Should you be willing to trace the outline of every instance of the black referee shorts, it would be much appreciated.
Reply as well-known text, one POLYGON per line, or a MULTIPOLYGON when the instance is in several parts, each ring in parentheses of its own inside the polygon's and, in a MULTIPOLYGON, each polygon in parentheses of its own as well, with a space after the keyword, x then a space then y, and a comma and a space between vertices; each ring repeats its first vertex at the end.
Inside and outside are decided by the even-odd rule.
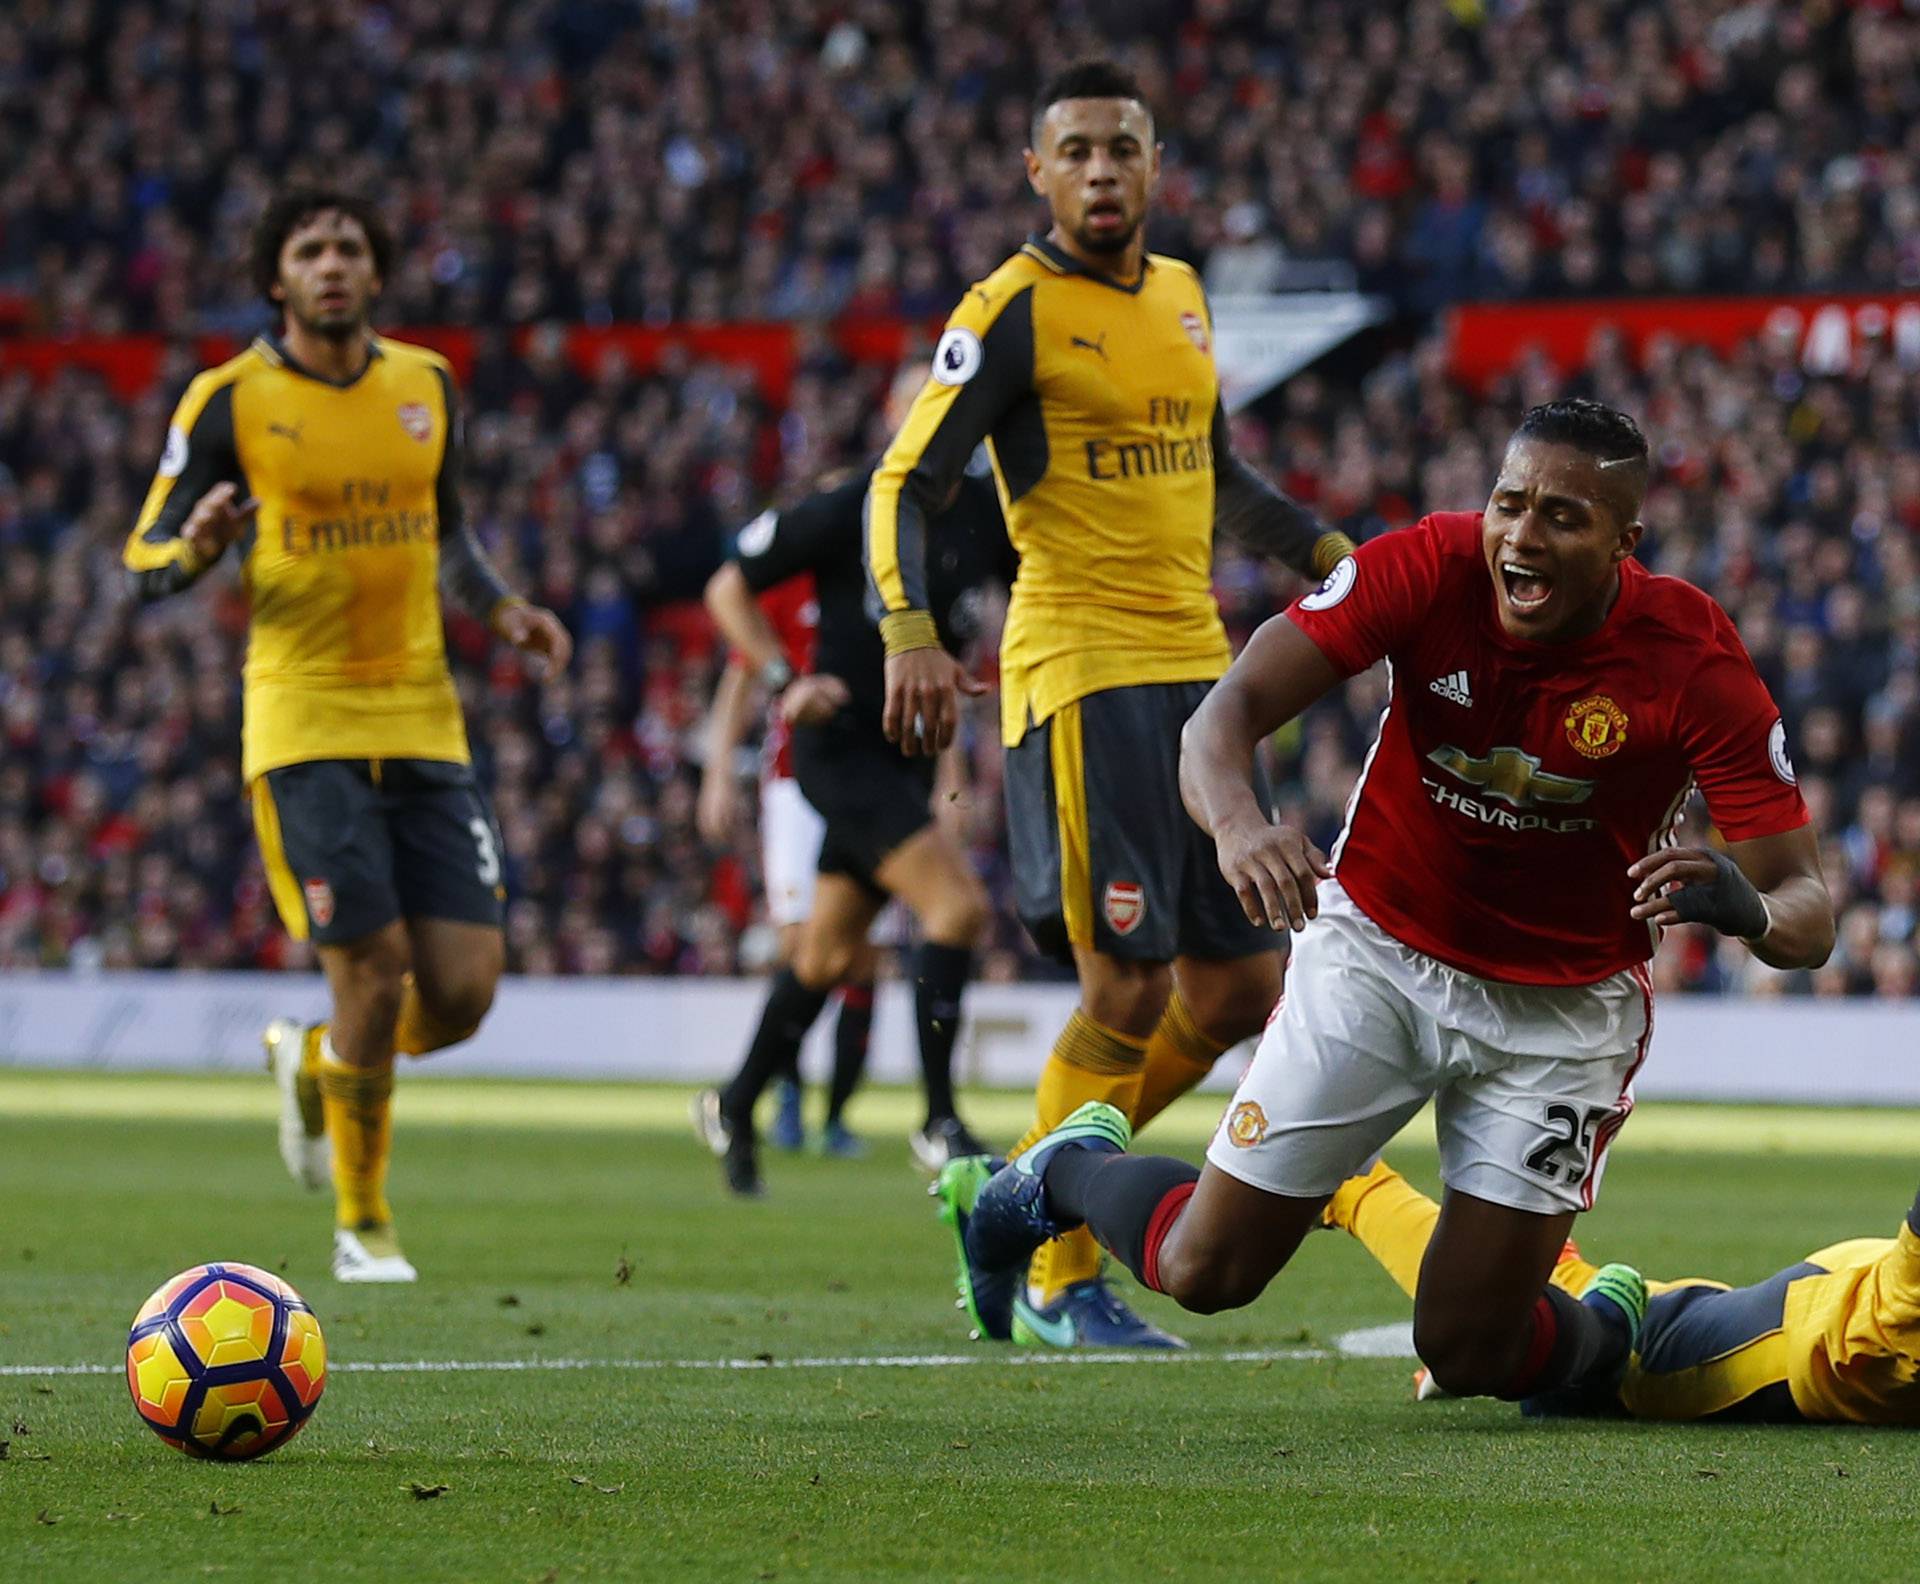
MULTIPOLYGON (((1038 947, 1066 961, 1077 946, 1133 961, 1165 962, 1179 956, 1225 961, 1277 949, 1284 943, 1280 932, 1248 923, 1238 898, 1218 871, 1214 842, 1185 813, 1178 787, 1179 732, 1212 684, 1195 682, 1117 688, 1088 695, 1035 726, 1004 757, 1011 856, 1020 916, 1038 947)), ((1265 808, 1271 805, 1269 785, 1256 766, 1255 790, 1265 808)))
POLYGON ((792 739, 792 759, 799 788, 826 824, 817 869, 821 874, 844 873, 878 894, 885 894, 874 877, 886 857, 932 823, 931 804, 936 762, 925 758, 907 758, 875 728, 868 730, 833 720, 823 725, 796 727, 792 739))
POLYGON ((501 926, 505 896, 502 844, 491 812, 468 764, 421 759, 315 760, 270 770, 253 782, 252 793, 256 833, 274 902, 288 933, 327 946, 361 939, 399 918, 429 918, 501 926))

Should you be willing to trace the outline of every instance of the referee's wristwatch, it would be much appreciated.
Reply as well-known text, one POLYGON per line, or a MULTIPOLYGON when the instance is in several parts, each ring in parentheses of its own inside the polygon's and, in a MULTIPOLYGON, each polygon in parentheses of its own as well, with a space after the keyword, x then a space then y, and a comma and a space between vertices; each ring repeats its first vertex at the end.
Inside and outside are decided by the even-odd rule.
POLYGON ((784 656, 778 656, 761 667, 758 673, 759 680, 771 693, 780 694, 795 680, 794 668, 784 656))

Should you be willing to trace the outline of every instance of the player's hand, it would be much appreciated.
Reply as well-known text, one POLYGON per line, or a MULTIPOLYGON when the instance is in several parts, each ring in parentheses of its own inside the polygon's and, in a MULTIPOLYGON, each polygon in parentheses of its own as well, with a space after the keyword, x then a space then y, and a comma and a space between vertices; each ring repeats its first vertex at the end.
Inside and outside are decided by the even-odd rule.
POLYGON ((182 527, 181 535, 203 566, 215 561, 244 530, 258 512, 259 502, 254 498, 237 499, 238 488, 228 481, 214 485, 197 501, 182 527))
POLYGON ((1298 931, 1317 915, 1317 881, 1332 874, 1326 857, 1301 831, 1249 815, 1215 834, 1219 871, 1234 889, 1250 923, 1298 931))
POLYGON ((736 778, 727 767, 708 766, 704 773, 696 803, 696 829, 709 846, 722 847, 729 844, 739 823, 741 801, 736 778))
POLYGON ((843 680, 830 674, 813 674, 796 679, 782 693, 777 704, 781 714, 788 723, 798 725, 815 725, 824 723, 851 701, 851 693, 843 680))
POLYGON ((1672 848, 1647 855, 1630 865, 1627 872, 1635 887, 1631 917, 1664 928, 1687 922, 1705 923, 1720 933, 1750 941, 1766 933, 1771 921, 1761 895, 1729 856, 1709 848, 1672 848))
POLYGON ((534 674, 538 679, 549 680, 564 672, 571 658, 572 640, 566 628, 551 610, 516 600, 504 605, 495 613, 492 626, 496 635, 535 661, 534 674))
POLYGON ((959 721, 959 695, 980 696, 989 691, 987 684, 969 676, 962 665, 941 647, 923 647, 888 656, 885 662, 886 695, 882 723, 886 739, 899 745, 906 755, 935 757, 952 743, 959 721))

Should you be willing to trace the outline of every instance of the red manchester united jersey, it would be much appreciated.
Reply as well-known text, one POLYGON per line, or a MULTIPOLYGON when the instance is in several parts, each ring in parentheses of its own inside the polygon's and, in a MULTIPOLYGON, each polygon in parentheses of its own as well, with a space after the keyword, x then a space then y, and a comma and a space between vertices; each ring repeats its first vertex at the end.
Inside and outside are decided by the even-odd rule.
POLYGON ((1650 957, 1658 940, 1650 927, 1631 918, 1630 862, 1670 843, 1688 791, 1697 783, 1722 834, 1735 841, 1777 834, 1807 823, 1775 706, 1724 611, 1700 589, 1625 561, 1619 596, 1599 631, 1571 643, 1547 645, 1509 637, 1501 627, 1476 513, 1440 513, 1368 543, 1288 613, 1344 676, 1387 658, 1391 699, 1353 794, 1332 858, 1341 885, 1371 919, 1412 948, 1483 978, 1526 984, 1591 984, 1650 957))
MULTIPOLYGON (((796 675, 807 675, 812 669, 819 609, 811 573, 802 573, 773 586, 757 596, 759 605, 773 627, 789 664, 796 675)), ((762 774, 769 779, 791 778, 794 773, 791 762, 791 728, 776 706, 769 709, 767 727, 762 746, 762 774)))

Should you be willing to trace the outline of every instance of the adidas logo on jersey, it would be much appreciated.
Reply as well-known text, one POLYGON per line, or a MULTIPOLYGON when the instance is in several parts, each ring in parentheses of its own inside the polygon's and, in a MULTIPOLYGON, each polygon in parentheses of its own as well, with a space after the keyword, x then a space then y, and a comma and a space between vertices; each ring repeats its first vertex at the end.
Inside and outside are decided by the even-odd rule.
POLYGON ((1456 671, 1443 678, 1434 680, 1429 684, 1431 691, 1448 700, 1464 707, 1471 708, 1473 704, 1468 674, 1464 668, 1456 671))

